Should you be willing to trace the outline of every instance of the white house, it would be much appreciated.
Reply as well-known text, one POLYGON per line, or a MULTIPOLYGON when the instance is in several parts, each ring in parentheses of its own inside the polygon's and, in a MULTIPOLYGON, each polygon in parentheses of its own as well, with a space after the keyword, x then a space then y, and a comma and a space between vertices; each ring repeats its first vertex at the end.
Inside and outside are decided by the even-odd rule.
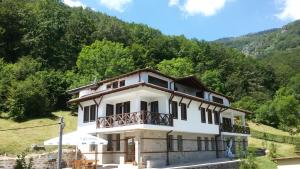
MULTIPOLYGON (((251 112, 231 107, 230 106, 230 98, 222 94, 213 91, 209 89, 193 76, 178 78, 171 77, 151 69, 142 69, 96 83, 70 90, 70 93, 77 95, 76 98, 69 100, 69 103, 78 103, 78 130, 91 133, 107 140, 109 145, 101 145, 97 148, 98 154, 97 158, 100 164, 119 164, 119 169, 123 164, 135 166, 136 168, 147 167, 159 167, 174 164, 192 162, 200 162, 204 160, 219 158, 224 157, 226 148, 230 146, 234 155, 238 148, 246 150, 247 146, 247 138, 250 134, 250 130, 245 124, 245 115, 251 112)), ((79 147, 82 153, 88 158, 94 159, 94 154, 97 149, 94 145, 79 147)))

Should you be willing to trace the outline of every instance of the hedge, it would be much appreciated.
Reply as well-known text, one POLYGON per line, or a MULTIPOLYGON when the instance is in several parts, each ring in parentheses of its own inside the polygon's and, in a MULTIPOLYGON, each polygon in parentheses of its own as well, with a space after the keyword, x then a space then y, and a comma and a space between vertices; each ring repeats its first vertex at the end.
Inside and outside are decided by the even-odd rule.
POLYGON ((294 144, 298 149, 300 152, 300 138, 297 138, 292 136, 288 136, 278 135, 262 132, 252 129, 251 130, 251 136, 255 138, 262 139, 266 140, 271 141, 282 143, 294 144))

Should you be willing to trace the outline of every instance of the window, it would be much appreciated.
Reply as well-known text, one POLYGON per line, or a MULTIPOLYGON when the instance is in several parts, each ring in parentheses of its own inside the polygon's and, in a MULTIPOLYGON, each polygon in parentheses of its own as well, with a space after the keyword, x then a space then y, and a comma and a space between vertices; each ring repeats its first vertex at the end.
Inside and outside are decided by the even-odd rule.
POLYGON ((176 101, 172 101, 172 114, 174 119, 177 119, 178 117, 178 105, 176 101))
POLYGON ((113 89, 114 88, 118 88, 118 81, 114 82, 112 84, 113 89))
POLYGON ((113 151, 113 145, 112 138, 112 134, 108 134, 107 137, 107 151, 113 151))
POLYGON ((215 150, 216 148, 215 140, 212 136, 211 141, 211 150, 215 150))
POLYGON ((123 110, 123 104, 121 103, 117 103, 116 106, 116 114, 122 114, 123 110))
POLYGON ((187 108, 185 103, 181 103, 181 120, 187 120, 187 108))
POLYGON ((205 151, 208 151, 209 149, 209 141, 207 137, 205 137, 205 151))
POLYGON ((213 102, 214 102, 218 103, 223 104, 223 99, 215 96, 212 96, 212 98, 213 102))
POLYGON ((196 92, 196 97, 203 98, 204 98, 204 91, 200 91, 196 92))
POLYGON ((147 111, 147 105, 148 107, 147 102, 143 101, 141 101, 141 102, 141 111, 147 111))
POLYGON ((123 103, 124 107, 124 111, 123 109, 124 113, 129 113, 130 111, 130 101, 126 102, 123 103))
POLYGON ((89 151, 91 152, 96 151, 97 147, 97 145, 95 144, 90 144, 89 151))
POLYGON ((214 120, 216 125, 219 125, 220 121, 219 123, 220 119, 220 115, 218 111, 214 111, 214 120))
POLYGON ((168 140, 167 144, 168 148, 169 151, 173 151, 173 135, 168 135, 168 140))
POLYGON ((125 80, 121 80, 119 83, 119 87, 121 87, 125 86, 125 80))
POLYGON ((96 105, 91 105, 90 108, 90 122, 91 122, 95 121, 96 117, 96 105))
POLYGON ((84 115, 83 122, 85 123, 89 122, 89 106, 85 106, 87 107, 84 107, 84 115))
POLYGON ((212 110, 211 109, 207 109, 208 117, 208 124, 212 124, 212 110))
POLYGON ((201 137, 197 137, 197 149, 198 151, 202 151, 202 142, 201 137))
POLYGON ((120 151, 120 134, 116 134, 116 151, 120 151))
POLYGON ((182 137, 183 136, 179 135, 177 137, 177 147, 178 151, 183 151, 183 142, 182 137))
POLYGON ((202 108, 201 106, 201 121, 202 123, 206 123, 206 113, 205 108, 202 108))
POLYGON ((168 82, 164 80, 151 76, 148 76, 148 83, 149 83, 160 86, 166 88, 168 88, 168 82))
POLYGON ((111 89, 112 85, 111 84, 107 84, 107 89, 111 89))

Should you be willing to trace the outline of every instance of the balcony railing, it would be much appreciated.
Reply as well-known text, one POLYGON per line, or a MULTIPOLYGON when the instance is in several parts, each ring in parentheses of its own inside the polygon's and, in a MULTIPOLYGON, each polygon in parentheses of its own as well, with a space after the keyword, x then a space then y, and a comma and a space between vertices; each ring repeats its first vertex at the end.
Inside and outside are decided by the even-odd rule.
POLYGON ((229 125, 222 123, 220 125, 220 131, 223 132, 237 133, 244 134, 250 134, 250 128, 247 126, 231 125, 229 125))
POLYGON ((138 124, 145 124, 158 125, 169 126, 173 126, 173 118, 168 114, 161 113, 157 113, 145 111, 141 111, 139 112, 135 112, 118 114, 104 117, 101 117, 97 119, 97 128, 109 128, 123 126, 138 124))

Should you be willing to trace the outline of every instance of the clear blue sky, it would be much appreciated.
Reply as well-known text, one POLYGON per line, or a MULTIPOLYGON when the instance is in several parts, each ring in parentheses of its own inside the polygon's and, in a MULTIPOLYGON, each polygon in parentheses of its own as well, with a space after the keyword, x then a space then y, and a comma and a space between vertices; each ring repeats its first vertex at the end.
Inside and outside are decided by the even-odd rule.
POLYGON ((184 35, 188 38, 194 38, 208 40, 214 40, 219 38, 243 35, 248 33, 260 31, 272 28, 280 27, 292 21, 300 18, 300 0, 64 0, 64 3, 70 6, 81 6, 88 7, 96 11, 102 12, 128 22, 142 23, 154 28, 158 29, 165 34, 170 35, 184 35))

